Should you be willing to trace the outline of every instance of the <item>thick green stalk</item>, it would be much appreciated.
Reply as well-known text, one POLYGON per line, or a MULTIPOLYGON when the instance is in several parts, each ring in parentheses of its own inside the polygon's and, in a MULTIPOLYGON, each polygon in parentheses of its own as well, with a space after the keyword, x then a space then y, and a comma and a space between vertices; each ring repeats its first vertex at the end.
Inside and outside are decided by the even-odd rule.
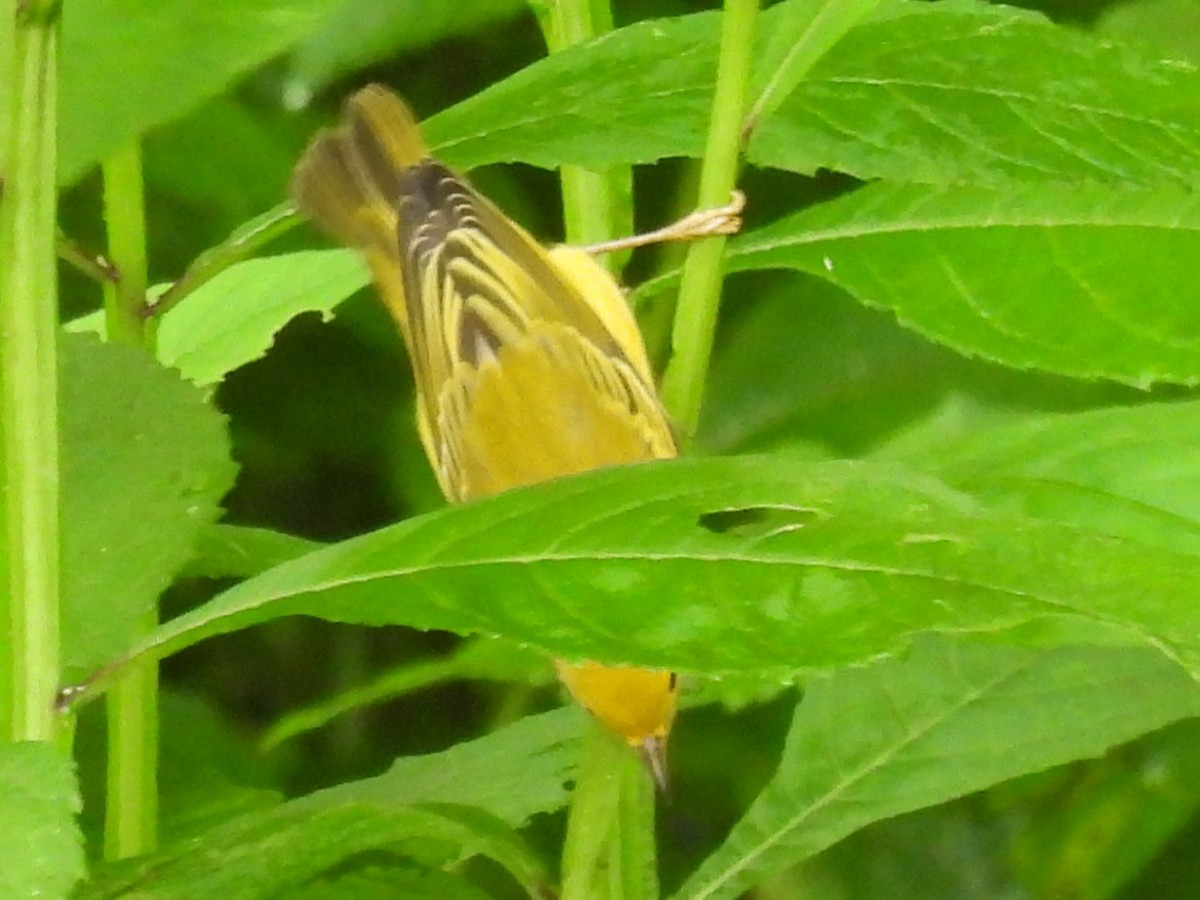
POLYGON ((104 282, 106 333, 109 340, 138 344, 153 352, 153 333, 146 315, 147 262, 143 180, 140 144, 134 141, 105 161, 102 167, 104 187, 104 216, 106 228, 109 260, 116 270, 118 278, 104 282))
MULTIPOLYGON (((684 264, 672 336, 672 357, 666 371, 662 388, 664 402, 680 430, 685 447, 695 435, 715 332, 722 275, 725 238, 716 237, 692 244, 684 264)), ((700 178, 697 208, 717 207, 727 203, 737 179, 741 126, 752 59, 758 0, 726 0, 713 109, 700 178)))
POLYGON ((156 663, 139 661, 125 667, 121 678, 107 695, 108 744, 104 849, 105 859, 120 859, 147 853, 155 848, 157 827, 158 687, 156 663))
POLYGON ((591 722, 568 816, 567 836, 563 854, 563 873, 560 900, 648 900, 658 895, 652 830, 654 801, 652 782, 648 770, 624 742, 599 723, 591 722))
MULTIPOLYGON (((639 900, 657 895, 653 839, 653 795, 644 793, 648 775, 631 748, 594 723, 587 737, 569 813, 563 860, 563 900, 639 900), (635 885, 652 885, 651 891, 635 890, 635 885)), ((632 232, 632 177, 630 167, 614 167, 598 172, 575 166, 563 166, 561 171, 566 239, 571 245, 596 244, 632 232)), ((551 0, 539 12, 548 47, 552 54, 612 29, 610 0, 551 0)), ((623 257, 613 259, 611 254, 603 261, 612 268, 620 265, 623 257)))
POLYGON ((9 640, 3 640, 5 677, 4 722, 8 736, 15 740, 52 740, 57 736, 53 701, 59 677, 59 487, 58 452, 56 227, 57 7, 52 4, 5 4, 5 15, 17 17, 5 31, 11 43, 3 48, 7 98, 2 108, 7 118, 0 125, 5 147, 0 156, 5 178, 0 209, 0 428, 3 432, 3 531, 5 560, 3 601, 9 640))
MULTIPOLYGON (((632 204, 632 174, 629 166, 613 166, 600 169, 590 169, 574 165, 562 165, 560 172, 564 209, 565 243, 578 246, 596 244, 631 233, 633 229, 632 204)), ((541 18, 549 52, 554 53, 612 30, 613 18, 609 0, 549 0, 541 18)), ((600 256, 600 262, 615 271, 628 259, 628 251, 600 256)))
MULTIPOLYGON (((155 662, 139 662, 128 667, 108 695, 108 749, 104 855, 110 860, 145 854, 155 847, 157 826, 158 705, 158 674, 155 662)), ((106 327, 109 340, 133 343, 153 352, 154 322, 145 315, 147 276, 143 178, 140 145, 135 141, 106 160, 102 167, 104 183, 104 211, 109 258, 119 277, 104 284, 106 327)), ((145 634, 157 625, 157 616, 152 610, 140 625, 145 634)))

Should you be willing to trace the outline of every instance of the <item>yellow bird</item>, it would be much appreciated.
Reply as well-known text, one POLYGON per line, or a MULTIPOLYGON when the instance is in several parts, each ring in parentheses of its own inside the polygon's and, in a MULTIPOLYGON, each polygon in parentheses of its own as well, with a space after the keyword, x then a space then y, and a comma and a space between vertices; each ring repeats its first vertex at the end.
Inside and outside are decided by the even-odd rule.
MULTIPOLYGON (((342 126, 317 134, 295 170, 290 192, 300 210, 338 240, 363 252, 379 291, 406 342, 417 386, 417 423, 420 437, 445 497, 456 503, 512 488, 601 467, 675 456, 677 452, 668 419, 658 398, 639 328, 614 278, 584 252, 569 247, 544 248, 460 176, 429 156, 412 113, 402 99, 379 85, 364 88, 346 102, 342 126)), ((676 676, 666 671, 558 662, 559 677, 579 703, 643 754, 660 785, 665 779, 665 744, 676 708, 676 676)))

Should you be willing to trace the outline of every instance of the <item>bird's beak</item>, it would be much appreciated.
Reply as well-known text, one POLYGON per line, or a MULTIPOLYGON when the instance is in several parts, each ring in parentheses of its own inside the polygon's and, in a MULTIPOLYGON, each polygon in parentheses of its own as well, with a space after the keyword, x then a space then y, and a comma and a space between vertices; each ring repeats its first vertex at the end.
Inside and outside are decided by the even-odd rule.
POLYGON ((667 796, 669 792, 669 778, 666 757, 666 738, 652 736, 645 738, 639 747, 640 753, 652 775, 660 794, 667 796))

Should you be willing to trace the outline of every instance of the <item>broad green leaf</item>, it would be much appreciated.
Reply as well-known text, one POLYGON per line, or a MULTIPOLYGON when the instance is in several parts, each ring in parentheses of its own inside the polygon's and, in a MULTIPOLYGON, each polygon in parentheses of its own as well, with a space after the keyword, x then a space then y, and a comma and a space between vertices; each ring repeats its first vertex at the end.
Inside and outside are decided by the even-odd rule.
POLYGON ((1200 9, 1190 0, 1140 0, 1136 3, 1119 4, 1104 8, 1093 27, 1098 35, 1151 46, 1169 58, 1189 61, 1200 66, 1200 9))
POLYGON ((992 416, 990 423, 968 418, 969 426, 954 432, 955 406, 945 410, 940 418, 916 426, 877 455, 917 465, 1005 511, 1050 518, 1191 554, 1200 554, 1200 454, 1194 437, 1200 432, 1200 402, 1192 401, 1109 408, 1066 414, 992 416))
POLYGON ((1149 186, 1168 184, 1188 188, 1195 183, 1200 163, 1200 72, 1194 66, 1163 60, 1150 53, 1056 26, 1040 16, 1012 8, 956 1, 933 4, 883 4, 875 18, 850 30, 754 137, 747 156, 755 164, 811 173, 822 167, 862 177, 942 185, 971 184, 995 186, 1051 180, 1149 186))
POLYGON ((75 818, 79 810, 79 796, 72 762, 61 750, 48 743, 21 742, 0 745, 0 831, 4 836, 3 862, 0 866, 0 895, 7 897, 64 897, 86 872, 82 838, 75 818))
POLYGON ((1104 752, 1111 747, 1179 719, 1200 713, 1200 687, 1182 670, 1152 650, 1139 648, 1063 647, 1044 651, 1021 650, 1001 645, 940 639, 919 642, 905 658, 887 661, 810 683, 799 706, 777 774, 722 845, 685 884, 676 896, 695 899, 739 896, 766 875, 796 864, 871 822, 959 797, 1016 776, 1104 752))
POLYGON ((1142 387, 1162 381, 1192 384, 1200 380, 1200 292, 1191 270, 1200 246, 1200 206, 1192 194, 1172 190, 1131 192, 1102 189, 1039 188, 1022 192, 876 185, 782 219, 731 244, 729 270, 792 268, 824 277, 869 305, 892 310, 902 324, 961 353, 994 360, 1015 368, 1036 368, 1077 377, 1106 378, 1142 387))
POLYGON ((176 118, 228 88, 238 77, 275 56, 315 29, 341 0, 78 0, 63 5, 61 99, 59 129, 59 181, 73 184, 92 167, 154 126, 176 118))
POLYGON ((1052 523, 994 513, 932 479, 890 466, 849 463, 801 465, 780 456, 676 461, 595 472, 456 506, 323 549, 270 570, 159 628, 133 655, 162 657, 207 637, 285 615, 302 614, 365 624, 396 624, 502 636, 568 659, 588 658, 707 674, 746 673, 783 681, 804 672, 857 663, 900 650, 921 631, 996 631, 1048 617, 1077 616, 1145 638, 1200 673, 1200 611, 1191 600, 1199 587, 1193 558, 1052 523))
MULTIPOLYGON (((864 178, 946 185, 972 184, 998 186, 1045 181, 1191 187, 1200 172, 1200 71, 1057 27, 1037 14, 974 2, 888 2, 829 49, 782 105, 756 130, 748 151, 751 163, 806 173, 826 168, 864 178)), ((521 161, 552 168, 564 163, 598 166, 701 155, 707 125, 717 49, 719 17, 708 13, 639 23, 540 61, 428 121, 426 132, 436 153, 461 168, 502 161, 521 161)), ((792 0, 762 14, 759 80, 779 72, 781 52, 791 52, 772 37, 802 17, 806 0, 792 0)))
POLYGON ((524 884, 531 887, 545 881, 538 865, 507 829, 519 827, 535 814, 562 808, 578 752, 581 714, 574 708, 525 719, 490 735, 429 756, 400 759, 383 775, 318 791, 268 811, 240 816, 205 834, 169 848, 154 857, 113 868, 98 879, 82 897, 103 896, 153 883, 155 897, 236 896, 243 897, 276 896, 326 873, 345 870, 343 863, 359 854, 404 842, 404 847, 419 856, 451 854, 450 860, 483 852, 507 867, 524 884), (436 850, 428 845, 436 840, 444 846, 436 850))
POLYGON ((155 363, 143 350, 131 346, 102 344, 89 336, 64 335, 62 376, 63 659, 68 676, 75 677, 106 661, 126 647, 180 567, 191 557, 197 534, 220 514, 219 501, 232 484, 235 468, 230 459, 224 418, 205 402, 200 390, 155 363))
POLYGON ((845 293, 822 279, 791 273, 737 274, 725 287, 730 312, 753 296, 752 308, 739 310, 725 322, 706 386, 698 441, 706 454, 755 452, 787 445, 790 452, 800 452, 799 441, 806 440, 813 456, 856 455, 890 431, 935 405, 951 383, 962 382, 961 358, 897 326, 890 316, 854 303, 845 293))
POLYGON ((484 854, 514 872, 530 896, 537 896, 531 886, 543 884, 535 859, 511 832, 489 817, 466 808, 446 806, 390 806, 367 800, 304 809, 286 803, 269 813, 238 818, 203 835, 178 844, 158 854, 107 867, 74 895, 82 899, 143 895, 170 900, 204 897, 270 898, 284 896, 313 879, 334 874, 357 856, 368 858, 372 852, 395 852, 395 845, 402 842, 417 855, 452 854, 425 867, 437 869, 458 859, 484 854))
MULTIPOLYGON (((1105 404, 1145 402, 1145 393, 1109 382, 1088 382, 1037 372, 1023 372, 963 357, 898 326, 890 312, 865 308, 827 281, 801 273, 773 272, 736 274, 725 287, 727 313, 706 387, 698 441, 704 453, 807 452, 812 456, 858 456, 875 448, 899 429, 912 428, 922 442, 936 443, 944 437, 921 419, 945 408, 945 427, 967 429, 987 423, 988 405, 998 398, 1010 411, 1066 411, 1105 404)), ((904 459, 918 468, 928 468, 918 448, 904 459)))
POLYGON ((776 111, 808 74, 813 65, 853 27, 879 6, 882 0, 824 0, 818 3, 784 3, 775 18, 755 67, 755 82, 752 86, 752 98, 748 105, 747 125, 753 128, 776 111))
POLYGON ((671 156, 700 156, 707 126, 715 68, 719 13, 701 14, 640 22, 544 58, 459 104, 428 119, 421 127, 435 155, 465 170, 488 163, 520 161, 550 169, 569 162, 598 168, 613 163, 648 162, 671 156))
POLYGON ((327 317, 335 306, 369 281, 365 265, 357 255, 346 249, 302 252, 250 260, 232 266, 199 288, 164 316, 159 333, 159 358, 165 365, 178 368, 185 378, 201 386, 217 383, 228 373, 265 355, 279 330, 300 313, 315 311, 327 317))
POLYGON ((314 93, 354 71, 449 38, 460 38, 498 24, 529 10, 524 0, 459 0, 452 4, 439 0, 344 0, 317 31, 300 43, 291 54, 285 98, 290 106, 304 105, 314 93))

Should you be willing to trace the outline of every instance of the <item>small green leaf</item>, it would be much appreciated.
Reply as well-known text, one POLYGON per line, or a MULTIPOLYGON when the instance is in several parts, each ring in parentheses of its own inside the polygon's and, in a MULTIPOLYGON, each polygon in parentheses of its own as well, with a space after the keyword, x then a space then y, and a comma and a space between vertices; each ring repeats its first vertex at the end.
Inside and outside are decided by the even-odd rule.
POLYGON ((699 156, 702 150, 713 86, 719 14, 701 14, 640 22, 546 57, 463 102, 428 119, 422 128, 435 155, 464 170, 488 163, 521 161, 550 169, 569 162, 598 168, 613 163, 651 162, 669 156, 699 156))
POLYGON ((262 357, 271 346, 278 331, 296 316, 313 310, 327 316, 336 305, 369 282, 366 267, 358 255, 347 249, 303 252, 249 260, 230 267, 205 284, 165 315, 159 330, 159 357, 165 365, 175 367, 189 380, 202 386, 217 383, 233 370, 262 357))

